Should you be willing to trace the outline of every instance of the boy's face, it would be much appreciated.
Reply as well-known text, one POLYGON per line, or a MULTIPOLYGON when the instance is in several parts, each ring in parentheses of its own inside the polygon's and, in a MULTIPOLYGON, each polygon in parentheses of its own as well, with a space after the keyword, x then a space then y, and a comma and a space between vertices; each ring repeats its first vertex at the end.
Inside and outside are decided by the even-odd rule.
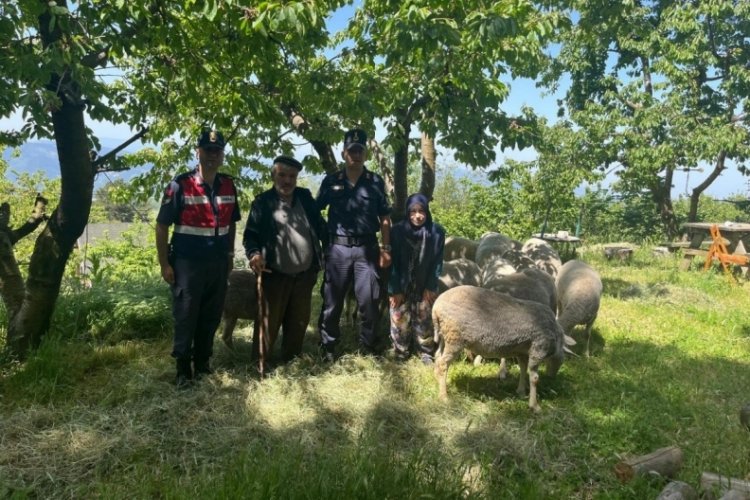
POLYGON ((426 221, 427 215, 425 210, 422 205, 416 204, 409 211, 409 220, 412 225, 418 227, 422 226, 426 221))

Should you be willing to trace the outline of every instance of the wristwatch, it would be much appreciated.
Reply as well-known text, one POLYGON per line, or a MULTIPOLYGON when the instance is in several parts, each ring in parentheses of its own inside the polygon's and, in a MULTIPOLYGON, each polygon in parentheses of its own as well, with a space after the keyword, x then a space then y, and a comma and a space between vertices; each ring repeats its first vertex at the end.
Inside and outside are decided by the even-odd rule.
POLYGON ((391 250, 391 245, 380 245, 380 249, 385 251, 390 252, 391 250))

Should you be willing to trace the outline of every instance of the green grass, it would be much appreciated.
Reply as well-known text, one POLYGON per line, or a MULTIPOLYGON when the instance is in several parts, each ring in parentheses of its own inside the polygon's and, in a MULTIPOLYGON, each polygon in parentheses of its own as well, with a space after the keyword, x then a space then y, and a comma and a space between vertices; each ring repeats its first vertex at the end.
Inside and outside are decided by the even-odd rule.
MULTIPOLYGON (((684 464, 677 478, 698 488, 700 474, 705 471, 744 479, 750 470, 749 433, 739 424, 739 408, 750 401, 750 299, 748 282, 732 283, 720 272, 680 271, 674 258, 653 259, 644 248, 629 263, 607 262, 596 252, 584 255, 601 273, 606 288, 592 340, 592 357, 569 358, 555 379, 542 374, 540 389, 541 414, 532 414, 515 392, 519 368, 513 366, 508 380, 496 379, 497 364, 454 363, 449 374, 449 403, 439 403, 432 371, 415 359, 403 364, 348 354, 330 368, 317 362, 314 329, 310 327, 303 357, 261 381, 249 361, 251 324, 240 324, 234 352, 216 342, 214 363, 217 373, 188 392, 175 392, 168 329, 157 325, 154 331, 115 337, 89 327, 73 333, 58 329, 26 364, 6 366, 0 374, 0 497, 227 498, 655 498, 665 480, 639 479, 622 485, 612 472, 618 460, 675 444, 684 451, 684 464)), ((140 308, 141 324, 159 323, 140 308)), ((76 310, 56 315, 72 325, 76 310)), ((353 330, 345 329, 349 349, 354 345, 353 330)), ((581 335, 576 351, 583 352, 581 335)))

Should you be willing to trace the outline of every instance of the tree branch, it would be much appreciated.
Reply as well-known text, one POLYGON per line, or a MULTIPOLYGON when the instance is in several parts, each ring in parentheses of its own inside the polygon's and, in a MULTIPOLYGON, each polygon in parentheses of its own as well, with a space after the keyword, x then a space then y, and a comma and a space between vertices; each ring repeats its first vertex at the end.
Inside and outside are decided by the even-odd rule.
POLYGON ((149 131, 148 127, 145 127, 129 139, 105 155, 97 158, 91 163, 95 173, 110 171, 114 170, 109 170, 103 167, 104 164, 112 160, 116 155, 118 153, 131 144, 145 135, 149 131))
POLYGON ((49 217, 46 213, 46 211, 48 200, 39 193, 37 193, 35 200, 34 208, 31 215, 23 225, 16 229, 10 232, 9 237, 11 245, 15 245, 15 243, 35 230, 42 222, 46 221, 49 217))

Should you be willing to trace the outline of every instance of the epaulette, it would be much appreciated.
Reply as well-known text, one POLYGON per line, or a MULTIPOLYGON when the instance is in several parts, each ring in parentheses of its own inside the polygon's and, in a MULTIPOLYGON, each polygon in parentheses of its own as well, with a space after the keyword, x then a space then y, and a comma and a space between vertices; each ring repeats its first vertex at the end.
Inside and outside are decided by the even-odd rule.
POLYGON ((175 182, 179 182, 179 181, 192 176, 196 173, 197 169, 193 170, 179 174, 173 178, 174 183, 175 182))

